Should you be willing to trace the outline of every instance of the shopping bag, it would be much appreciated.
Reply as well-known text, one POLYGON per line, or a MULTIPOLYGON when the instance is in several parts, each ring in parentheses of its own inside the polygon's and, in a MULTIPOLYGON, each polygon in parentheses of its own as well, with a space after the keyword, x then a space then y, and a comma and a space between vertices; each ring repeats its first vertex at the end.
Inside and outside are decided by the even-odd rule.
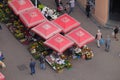
POLYGON ((113 37, 115 34, 113 30, 112 35, 113 37))
POLYGON ((99 41, 101 45, 105 44, 105 42, 103 38, 102 37, 99 41))

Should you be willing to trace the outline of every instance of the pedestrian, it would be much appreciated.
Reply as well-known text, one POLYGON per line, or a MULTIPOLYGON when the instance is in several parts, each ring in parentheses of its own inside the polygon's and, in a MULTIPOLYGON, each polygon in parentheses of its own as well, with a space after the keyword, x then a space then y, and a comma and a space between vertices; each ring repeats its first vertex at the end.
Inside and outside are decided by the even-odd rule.
POLYGON ((2 30, 2 26, 0 24, 0 30, 2 30))
POLYGON ((96 32, 96 37, 95 38, 97 42, 97 47, 100 48, 100 41, 102 38, 102 34, 100 30, 98 28, 97 34, 96 32))
POLYGON ((115 26, 114 31, 114 38, 118 41, 117 35, 119 31, 119 27, 117 26, 115 26))
POLYGON ((31 58, 31 63, 30 61, 29 65, 31 72, 30 74, 32 75, 35 74, 35 66, 36 62, 32 60, 34 59, 31 58))
POLYGON ((69 5, 70 9, 68 13, 69 15, 72 11, 73 13, 73 10, 75 6, 75 0, 70 0, 69 3, 70 7, 69 5))
POLYGON ((4 56, 2 52, 0 50, 0 61, 3 61, 4 60, 4 56))
POLYGON ((60 0, 55 0, 56 7, 58 7, 60 2, 60 0))
POLYGON ((44 58, 43 54, 41 54, 39 60, 40 64, 40 68, 44 70, 46 69, 45 62, 45 56, 44 58))
POLYGON ((105 51, 109 52, 111 40, 109 35, 107 35, 107 39, 105 41, 105 51))
POLYGON ((88 18, 90 17, 90 13, 91 9, 90 4, 91 3, 87 2, 86 9, 86 14, 88 18))

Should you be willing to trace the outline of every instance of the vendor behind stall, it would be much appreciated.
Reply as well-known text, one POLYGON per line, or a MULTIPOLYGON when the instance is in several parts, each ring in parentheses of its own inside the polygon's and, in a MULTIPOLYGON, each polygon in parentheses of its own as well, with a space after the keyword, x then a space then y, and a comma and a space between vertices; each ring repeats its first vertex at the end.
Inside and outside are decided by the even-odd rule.
POLYGON ((76 46, 74 50, 75 53, 78 59, 79 58, 81 57, 81 48, 78 46, 76 46))

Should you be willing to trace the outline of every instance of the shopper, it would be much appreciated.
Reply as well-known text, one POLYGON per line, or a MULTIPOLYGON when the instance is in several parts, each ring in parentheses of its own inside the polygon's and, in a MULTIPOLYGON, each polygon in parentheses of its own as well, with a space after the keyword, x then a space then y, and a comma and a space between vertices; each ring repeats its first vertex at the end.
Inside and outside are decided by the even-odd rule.
POLYGON ((56 7, 58 7, 61 1, 62 0, 55 0, 56 7))
POLYGON ((91 9, 90 10, 91 6, 90 8, 90 4, 91 3, 87 2, 86 9, 86 14, 88 18, 90 17, 90 13, 91 9))
POLYGON ((109 52, 111 40, 109 35, 107 35, 107 39, 105 41, 105 51, 109 52))
POLYGON ((70 9, 68 13, 69 15, 72 11, 73 13, 73 10, 75 6, 75 0, 71 0, 69 1, 70 9))
POLYGON ((114 31, 114 38, 118 41, 117 35, 119 31, 119 27, 117 26, 115 26, 114 31))
POLYGON ((0 52, 0 61, 3 61, 4 59, 4 57, 1 51, 0 52))
POLYGON ((30 74, 32 75, 35 74, 35 66, 36 62, 35 61, 34 62, 32 58, 31 61, 29 64, 29 65, 31 72, 30 74))
POLYGON ((44 54, 41 54, 39 60, 40 64, 40 68, 44 70, 46 69, 45 63, 45 59, 43 55, 44 54))
POLYGON ((0 23, 0 30, 2 30, 2 27, 0 23))
POLYGON ((98 28, 97 34, 96 32, 96 37, 95 38, 97 42, 97 47, 100 48, 100 39, 102 39, 102 34, 100 30, 98 28))

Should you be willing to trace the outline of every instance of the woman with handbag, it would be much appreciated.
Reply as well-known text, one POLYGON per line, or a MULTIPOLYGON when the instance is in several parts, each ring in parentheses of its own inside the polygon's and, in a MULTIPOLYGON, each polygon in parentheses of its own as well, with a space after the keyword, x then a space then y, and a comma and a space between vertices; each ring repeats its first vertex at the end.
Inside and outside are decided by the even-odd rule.
POLYGON ((102 38, 102 34, 100 30, 98 28, 98 31, 97 31, 95 39, 97 40, 97 47, 100 48, 100 41, 102 38))

